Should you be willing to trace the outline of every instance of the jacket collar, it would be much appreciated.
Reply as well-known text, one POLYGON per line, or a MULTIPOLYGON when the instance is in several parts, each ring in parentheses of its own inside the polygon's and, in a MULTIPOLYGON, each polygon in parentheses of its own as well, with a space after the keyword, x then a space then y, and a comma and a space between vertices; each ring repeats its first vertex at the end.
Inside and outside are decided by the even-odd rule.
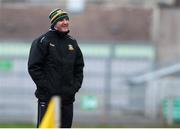
POLYGON ((70 31, 69 29, 67 32, 60 32, 56 30, 51 30, 50 28, 50 31, 54 33, 60 37, 61 37, 61 38, 66 36, 70 31))

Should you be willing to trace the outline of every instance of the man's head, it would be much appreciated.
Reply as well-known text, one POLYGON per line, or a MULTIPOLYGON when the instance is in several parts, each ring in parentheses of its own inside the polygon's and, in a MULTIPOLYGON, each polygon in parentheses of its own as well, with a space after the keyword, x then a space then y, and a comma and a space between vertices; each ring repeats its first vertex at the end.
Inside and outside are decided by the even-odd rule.
POLYGON ((54 10, 49 14, 49 18, 51 23, 51 29, 55 30, 54 29, 59 31, 61 32, 65 32, 69 31, 69 26, 68 28, 69 24, 69 18, 67 12, 66 12, 61 9, 56 9, 54 10))

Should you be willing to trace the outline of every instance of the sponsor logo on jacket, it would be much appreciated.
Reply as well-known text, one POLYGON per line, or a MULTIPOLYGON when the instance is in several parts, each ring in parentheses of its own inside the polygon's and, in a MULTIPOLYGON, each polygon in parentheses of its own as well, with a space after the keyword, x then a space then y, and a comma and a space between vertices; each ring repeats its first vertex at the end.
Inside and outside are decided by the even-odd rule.
POLYGON ((55 45, 51 43, 49 45, 53 47, 55 47, 55 45))

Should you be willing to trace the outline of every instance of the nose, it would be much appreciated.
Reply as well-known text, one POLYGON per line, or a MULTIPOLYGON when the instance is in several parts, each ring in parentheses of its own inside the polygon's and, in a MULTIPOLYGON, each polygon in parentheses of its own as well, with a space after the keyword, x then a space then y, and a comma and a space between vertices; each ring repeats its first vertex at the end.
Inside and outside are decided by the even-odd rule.
POLYGON ((69 22, 67 19, 63 19, 63 23, 66 24, 69 22))

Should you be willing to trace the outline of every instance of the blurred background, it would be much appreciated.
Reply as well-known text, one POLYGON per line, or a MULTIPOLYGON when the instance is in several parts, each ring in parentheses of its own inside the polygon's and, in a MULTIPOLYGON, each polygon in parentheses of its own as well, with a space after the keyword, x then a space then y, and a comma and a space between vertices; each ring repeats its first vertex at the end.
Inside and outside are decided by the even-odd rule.
POLYGON ((35 127, 37 118, 37 100, 34 96, 35 86, 27 71, 27 62, 30 48, 32 41, 40 35, 48 31, 50 25, 48 17, 51 10, 57 8, 65 9, 70 14, 70 34, 77 39, 83 53, 85 61, 85 66, 84 81, 81 89, 76 96, 73 127, 157 127, 180 127, 180 46, 180 0, 0 0, 0 127, 35 127))

